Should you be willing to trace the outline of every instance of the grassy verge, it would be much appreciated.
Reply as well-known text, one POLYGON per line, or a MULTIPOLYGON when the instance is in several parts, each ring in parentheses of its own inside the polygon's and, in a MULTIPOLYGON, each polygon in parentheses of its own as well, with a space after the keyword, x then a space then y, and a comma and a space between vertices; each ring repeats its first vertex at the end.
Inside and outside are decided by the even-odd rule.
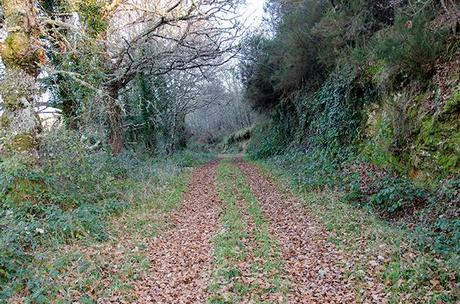
POLYGON ((453 255, 450 259, 442 259, 434 253, 417 250, 408 231, 404 229, 392 226, 379 218, 370 211, 362 208, 357 208, 340 200, 341 193, 326 190, 317 192, 302 186, 290 172, 282 170, 267 162, 256 162, 267 177, 278 181, 281 189, 285 189, 284 184, 290 184, 296 195, 300 197, 308 208, 322 220, 330 234, 330 241, 334 243, 354 257, 356 261, 353 269, 348 275, 354 279, 358 295, 364 292, 365 284, 368 276, 375 272, 384 283, 390 298, 390 303, 457 303, 459 298, 458 287, 459 274, 458 269, 458 256, 453 255))
POLYGON ((259 204, 253 195, 244 177, 238 169, 226 159, 218 166, 217 178, 219 195, 225 206, 224 213, 222 217, 222 230, 215 240, 213 281, 210 287, 212 295, 209 303, 234 303, 249 298, 256 303, 262 303, 269 293, 275 294, 282 297, 285 289, 280 276, 282 265, 281 256, 277 245, 270 237, 267 224, 264 218, 259 204), (267 283, 264 278, 269 278, 267 283))
POLYGON ((130 300, 130 285, 148 265, 145 253, 149 241, 168 225, 166 214, 180 203, 192 167, 207 161, 211 156, 184 152, 173 157, 158 159, 145 158, 128 153, 115 157, 102 151, 94 152, 85 149, 71 137, 51 141, 57 147, 48 147, 49 155, 44 154, 42 166, 33 172, 22 169, 21 164, 14 159, 0 159, 0 302, 67 303, 74 301, 82 303, 93 303, 101 297, 130 300), (19 185, 24 196, 20 200, 14 195, 19 185))
POLYGON ((51 261, 50 266, 60 265, 60 276, 59 281, 55 282, 56 294, 61 297, 63 302, 70 302, 76 299, 84 303, 95 303, 98 298, 122 300, 131 302, 135 300, 132 290, 132 285, 149 267, 148 253, 150 241, 169 226, 167 214, 179 206, 187 186, 190 174, 190 169, 169 178, 161 184, 152 184, 147 181, 141 186, 144 193, 136 191, 132 194, 135 201, 132 207, 119 216, 112 218, 107 227, 110 237, 107 242, 96 242, 90 241, 74 243, 59 250, 51 261))

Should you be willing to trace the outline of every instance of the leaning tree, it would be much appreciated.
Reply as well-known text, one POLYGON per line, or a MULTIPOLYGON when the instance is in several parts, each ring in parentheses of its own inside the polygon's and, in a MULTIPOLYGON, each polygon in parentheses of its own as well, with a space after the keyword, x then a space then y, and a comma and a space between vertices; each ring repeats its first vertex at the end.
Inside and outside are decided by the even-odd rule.
POLYGON ((44 63, 45 57, 44 52, 38 39, 39 33, 36 12, 33 0, 2 0, 3 23, 5 22, 7 34, 5 41, 0 46, 0 52, 4 66, 4 73, 1 86, 1 94, 3 101, 3 113, 0 119, 0 155, 19 154, 26 157, 27 162, 34 165, 37 159, 38 139, 40 128, 40 122, 33 109, 36 87, 36 78, 40 71, 40 63, 44 63))
POLYGON ((221 65, 234 56, 237 41, 236 37, 240 34, 240 27, 234 16, 237 10, 238 0, 228 0, 162 1, 128 0, 116 6, 110 14, 110 18, 106 36, 107 60, 107 67, 109 78, 105 86, 107 94, 107 119, 110 131, 109 140, 114 153, 119 153, 124 145, 123 109, 118 97, 121 89, 125 88, 139 73, 147 72, 152 76, 160 76, 176 71, 181 71, 221 65))

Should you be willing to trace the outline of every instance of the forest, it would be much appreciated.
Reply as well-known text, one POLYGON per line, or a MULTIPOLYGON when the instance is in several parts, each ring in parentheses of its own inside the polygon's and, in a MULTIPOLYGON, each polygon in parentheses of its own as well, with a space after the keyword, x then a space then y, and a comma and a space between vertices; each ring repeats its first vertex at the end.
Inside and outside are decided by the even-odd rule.
POLYGON ((460 294, 460 4, 457 0, 0 0, 0 303, 434 303, 459 303, 460 294))

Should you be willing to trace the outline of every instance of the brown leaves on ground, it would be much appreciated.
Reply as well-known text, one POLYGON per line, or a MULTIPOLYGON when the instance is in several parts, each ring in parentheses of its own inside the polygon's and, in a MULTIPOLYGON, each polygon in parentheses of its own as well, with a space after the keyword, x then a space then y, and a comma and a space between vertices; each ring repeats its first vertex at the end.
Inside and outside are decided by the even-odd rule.
MULTIPOLYGON (((328 241, 329 235, 319 220, 308 213, 307 209, 293 195, 279 192, 276 185, 259 174, 255 166, 240 161, 236 164, 246 176, 254 195, 260 203, 264 215, 268 222, 270 235, 280 244, 284 262, 282 280, 289 281, 288 303, 387 303, 382 284, 374 278, 369 278, 369 283, 364 295, 357 296, 352 286, 351 278, 345 276, 345 272, 350 269, 353 261, 328 241)), ((212 267, 213 238, 219 231, 219 216, 223 210, 217 194, 215 177, 217 161, 195 170, 189 185, 189 190, 180 209, 174 213, 171 220, 174 225, 159 238, 152 240, 149 247, 150 270, 137 283, 134 289, 137 295, 137 303, 207 303, 209 295, 207 291, 210 281, 212 267)), ((247 224, 247 236, 242 242, 249 251, 247 257, 236 266, 242 271, 241 279, 244 283, 252 285, 256 283, 261 288, 272 288, 261 268, 260 276, 254 277, 250 266, 258 263, 254 253, 254 224, 249 218, 246 207, 238 200, 238 206, 247 224), (245 283, 245 279, 252 280, 245 283)), ((265 300, 272 302, 285 302, 283 294, 271 294, 265 300)))
MULTIPOLYGON (((321 222, 307 213, 306 208, 302 207, 300 201, 291 195, 282 196, 276 186, 259 174, 255 166, 238 161, 238 167, 245 173, 251 186, 252 191, 259 201, 265 214, 269 221, 271 234, 278 239, 281 245, 285 263, 284 267, 288 275, 288 279, 291 283, 289 298, 289 303, 358 303, 357 299, 350 282, 344 275, 346 265, 350 263, 346 256, 327 241, 328 235, 321 222)), ((383 289, 383 285, 371 280, 373 290, 368 290, 363 300, 358 302, 371 303, 387 303, 383 289)))
POLYGON ((217 233, 218 220, 221 209, 216 191, 215 181, 216 161, 200 168, 196 169, 189 184, 189 189, 182 206, 172 217, 174 227, 159 238, 153 241, 150 246, 150 252, 151 268, 149 272, 135 287, 138 297, 137 303, 205 303, 207 296, 206 290, 209 280, 209 271, 212 258, 212 237, 217 233))

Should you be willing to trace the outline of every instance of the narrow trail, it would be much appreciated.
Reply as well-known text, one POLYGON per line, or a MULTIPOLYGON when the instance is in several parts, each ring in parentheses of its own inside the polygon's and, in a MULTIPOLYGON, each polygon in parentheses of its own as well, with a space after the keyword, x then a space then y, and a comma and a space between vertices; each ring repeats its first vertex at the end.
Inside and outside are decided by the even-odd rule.
POLYGON ((216 232, 221 209, 215 186, 215 175, 217 162, 213 162, 195 170, 189 183, 189 190, 186 194, 181 208, 173 215, 172 220, 174 227, 150 245, 150 253, 151 267, 148 275, 143 278, 135 287, 138 297, 137 303, 205 303, 207 298, 206 290, 209 279, 209 271, 212 259, 212 239, 216 232))
MULTIPOLYGON (((149 252, 151 263, 150 270, 135 287, 139 303, 387 303, 382 286, 375 282, 374 288, 358 298, 350 281, 344 274, 353 262, 328 241, 328 234, 319 220, 309 214, 300 201, 291 194, 281 193, 275 184, 263 177, 255 166, 239 160, 230 165, 237 171, 236 176, 227 176, 225 180, 233 179, 226 186, 216 180, 219 162, 213 162, 195 170, 189 184, 189 190, 180 209, 172 216, 173 228, 151 243, 149 252), (225 227, 226 208, 233 208, 233 214, 240 214, 241 225, 225 227), (280 263, 267 274, 266 266, 275 261, 278 250, 280 263), (268 280, 275 275, 286 288, 277 288, 268 280), (234 277, 223 279, 232 268, 239 269, 234 277), (240 260, 231 254, 234 249, 244 252, 240 260), (256 253, 264 244, 268 246, 264 254, 256 253), (223 242, 237 247, 225 249, 223 242), (243 294, 236 286, 241 289, 246 283, 247 289, 243 294), (263 242, 258 244, 255 235, 263 242), (225 252, 230 253, 229 258, 225 256, 225 252), (233 239, 227 243, 226 238, 233 239), (232 203, 228 205, 229 198, 232 203)), ((238 221, 237 217, 233 216, 233 221, 238 221)))
POLYGON ((370 285, 363 296, 358 300, 349 280, 343 275, 352 262, 332 244, 328 240, 328 235, 321 222, 310 215, 297 198, 289 194, 284 195, 279 192, 276 185, 269 181, 259 173, 255 166, 238 160, 236 165, 246 176, 253 192, 260 203, 264 212, 270 223, 270 232, 281 243, 284 261, 284 267, 290 282, 289 303, 387 303, 386 297, 382 285, 376 282, 370 285))

